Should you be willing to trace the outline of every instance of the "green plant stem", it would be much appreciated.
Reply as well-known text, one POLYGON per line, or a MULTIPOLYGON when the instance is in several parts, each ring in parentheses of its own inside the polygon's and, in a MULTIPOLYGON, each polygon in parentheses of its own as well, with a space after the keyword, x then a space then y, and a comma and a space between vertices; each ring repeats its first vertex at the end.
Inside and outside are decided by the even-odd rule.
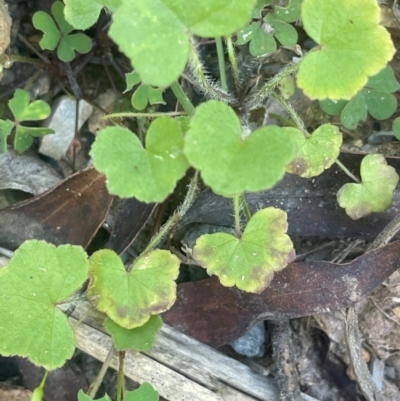
POLYGON ((115 352, 116 351, 114 345, 113 345, 109 351, 109 352, 99 372, 94 380, 90 386, 88 390, 87 395, 92 399, 94 398, 99 388, 110 365, 115 352))
POLYGON ((337 158, 335 161, 335 162, 345 173, 347 175, 351 178, 357 183, 360 183, 360 180, 351 173, 337 158))
POLYGON ((289 64, 275 75, 275 76, 268 81, 266 83, 261 89, 250 98, 248 102, 248 105, 252 110, 261 106, 265 98, 269 97, 283 78, 295 72, 299 67, 300 63, 296 62, 289 64))
POLYGON ((248 221, 250 220, 252 216, 244 193, 242 195, 241 193, 240 200, 241 204, 242 204, 245 215, 248 221))
POLYGON ((180 116, 188 114, 185 112, 171 112, 161 113, 159 112, 149 113, 121 112, 119 113, 113 113, 102 116, 102 120, 104 120, 118 118, 125 118, 123 117, 130 118, 154 118, 162 116, 180 116))
POLYGON ((240 86, 239 75, 239 71, 238 66, 236 60, 235 53, 231 36, 230 36, 225 37, 225 38, 227 46, 228 54, 229 59, 231 64, 232 72, 236 89, 239 90, 240 86))
POLYGON ((120 351, 119 354, 119 366, 117 384, 117 401, 122 401, 125 388, 124 381, 124 367, 125 351, 120 351))
POLYGON ((174 213, 168 220, 160 229, 158 233, 154 236, 143 252, 139 255, 139 259, 157 246, 159 242, 163 239, 172 228, 185 214, 192 204, 195 198, 197 190, 198 176, 198 171, 196 170, 194 175, 189 185, 188 191, 182 204, 174 213))
POLYGON ((171 85, 171 88, 173 92, 182 106, 183 108, 189 116, 193 116, 195 112, 195 109, 193 105, 182 88, 180 84, 176 81, 171 85))
POLYGON ((32 64, 42 66, 44 66, 46 63, 40 60, 18 55, 5 55, 0 58, 0 65, 5 65, 5 68, 8 68, 8 64, 10 66, 15 62, 19 62, 32 64))
POLYGON ((271 97, 272 97, 278 101, 285 109, 288 113, 298 129, 302 132, 307 139, 310 135, 307 130, 305 126, 303 121, 294 109, 292 105, 285 99, 280 95, 275 92, 271 93, 271 97))
POLYGON ((241 228, 240 213, 240 197, 239 195, 235 195, 233 199, 234 209, 235 229, 238 238, 241 238, 242 234, 241 228))
POLYGON ((224 91, 227 91, 228 87, 227 86, 226 76, 225 67, 225 60, 223 46, 221 37, 217 37, 216 39, 215 37, 217 51, 218 61, 219 66, 220 78, 221 86, 224 91))

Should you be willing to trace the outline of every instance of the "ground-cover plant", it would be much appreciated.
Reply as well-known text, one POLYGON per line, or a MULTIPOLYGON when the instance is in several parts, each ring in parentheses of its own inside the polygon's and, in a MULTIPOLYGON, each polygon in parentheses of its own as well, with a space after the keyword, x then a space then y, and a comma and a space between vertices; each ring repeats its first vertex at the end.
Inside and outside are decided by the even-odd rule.
MULTIPOLYGON (((222 0, 191 1, 182 3, 171 0, 141 0, 87 1, 67 0, 65 10, 59 1, 54 4, 53 14, 59 26, 46 14, 35 14, 34 24, 45 32, 41 48, 58 49, 59 59, 69 58, 78 49, 69 35, 73 29, 84 29, 94 25, 103 6, 112 13, 110 36, 131 61, 135 72, 127 75, 127 89, 140 84, 131 101, 137 110, 162 102, 162 91, 170 86, 186 113, 185 117, 152 113, 146 116, 154 118, 147 132, 144 146, 137 135, 124 126, 109 126, 98 134, 91 151, 95 168, 106 175, 108 192, 121 197, 135 197, 144 202, 163 202, 171 193, 190 166, 197 170, 184 202, 142 252, 127 268, 112 250, 98 250, 89 259, 81 248, 67 245, 56 248, 41 241, 27 241, 17 250, 8 267, 0 271, 0 315, 8 320, 0 328, 1 353, 5 355, 19 354, 50 370, 60 367, 72 354, 75 343, 68 321, 55 306, 66 301, 89 276, 88 299, 106 315, 104 324, 119 351, 127 349, 148 350, 161 324, 158 314, 170 308, 175 301, 179 259, 168 250, 155 249, 160 241, 189 207, 195 195, 197 175, 216 193, 231 199, 235 221, 235 235, 219 233, 200 236, 190 254, 210 274, 218 275, 222 285, 235 286, 244 291, 260 293, 269 285, 275 272, 286 267, 295 257, 293 245, 287 234, 287 217, 284 211, 274 208, 260 209, 252 215, 246 203, 246 193, 270 189, 281 180, 286 172, 308 178, 315 177, 336 163, 356 182, 344 185, 338 194, 338 203, 353 220, 389 208, 399 177, 380 154, 364 157, 360 170, 361 181, 355 177, 338 160, 342 139, 341 129, 331 124, 323 124, 311 133, 280 89, 284 81, 295 77, 298 86, 311 98, 321 100, 324 109, 341 104, 334 113, 356 108, 358 113, 350 127, 365 118, 366 110, 376 117, 386 118, 376 100, 380 96, 384 98, 383 105, 392 104, 391 95, 399 87, 387 65, 395 52, 388 32, 379 25, 379 8, 374 0, 291 0, 286 7, 269 7, 273 1, 244 0, 229 2, 222 0), (264 56, 276 50, 277 41, 287 47, 294 47, 298 39, 296 29, 291 24, 300 17, 307 35, 318 45, 299 60, 289 64, 257 90, 245 94, 235 57, 232 35, 236 35, 238 47, 250 41, 250 52, 256 56, 264 56), (249 112, 264 106, 267 97, 274 97, 291 116, 291 126, 263 126, 250 131, 249 112), (197 37, 206 38, 215 37, 220 69, 220 83, 212 83, 203 67, 196 43, 197 37), (177 81, 187 65, 188 72, 203 92, 213 99, 194 107, 177 81), (225 79, 224 37, 236 87, 230 93, 225 79), (30 347, 29 329, 40 324, 44 333, 36 347, 30 347), (21 306, 21 292, 26 293, 29 302, 21 306), (51 318, 58 322, 53 327, 49 323, 51 318), (50 349, 44 344, 59 344, 50 349), (47 284, 55 290, 46 292, 47 284)), ((9 101, 17 122, 32 119, 35 102, 29 104, 24 93, 17 91, 19 102, 9 101)), ((124 393, 122 384, 118 388, 118 399, 132 400, 157 398, 152 388, 144 384, 136 394, 124 393)), ((5 139, 14 125, 8 119, 1 128, 5 139)), ((131 117, 144 117, 147 113, 124 113, 131 117)), ((17 124, 17 135, 28 132, 17 124)), ((79 393, 79 401, 90 399, 87 395, 79 393)), ((26 143, 17 150, 26 150, 26 143)))

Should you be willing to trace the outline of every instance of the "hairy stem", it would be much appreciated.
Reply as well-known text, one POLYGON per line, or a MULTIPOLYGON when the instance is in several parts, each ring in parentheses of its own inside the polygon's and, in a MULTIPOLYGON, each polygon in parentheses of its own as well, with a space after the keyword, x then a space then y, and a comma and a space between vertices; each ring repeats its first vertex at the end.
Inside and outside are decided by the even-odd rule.
POLYGON ((240 197, 240 201, 242 205, 245 215, 248 221, 250 221, 251 217, 252 217, 247 201, 245 197, 245 196, 244 192, 240 197))
POLYGON ((217 37, 216 39, 215 37, 216 43, 217 52, 219 68, 220 76, 221 86, 224 91, 227 91, 227 85, 225 67, 225 60, 223 46, 221 37, 217 37))
POLYGON ((120 351, 119 354, 119 366, 117 382, 117 401, 122 401, 125 388, 124 377, 124 367, 125 351, 120 351))
POLYGON ((110 119, 127 117, 128 118, 155 118, 161 116, 178 116, 187 115, 187 113, 185 112, 167 112, 163 113, 157 112, 151 113, 121 112, 119 113, 113 113, 105 115, 101 118, 104 120, 110 119))
POLYGON ((155 248, 158 244, 167 234, 173 227, 185 214, 192 204, 195 198, 197 190, 198 174, 197 169, 189 185, 188 191, 182 204, 174 213, 168 220, 160 229, 158 233, 152 238, 150 242, 144 250, 139 256, 140 258, 155 248))
POLYGON ((228 54, 229 59, 231 64, 232 72, 236 89, 239 90, 240 86, 239 75, 239 71, 235 55, 234 46, 233 48, 232 37, 230 36, 225 37, 225 38, 227 46, 228 54))
POLYGON ((189 116, 193 116, 195 112, 195 109, 193 105, 182 88, 180 84, 176 81, 171 85, 171 88, 173 92, 182 106, 183 108, 189 116))

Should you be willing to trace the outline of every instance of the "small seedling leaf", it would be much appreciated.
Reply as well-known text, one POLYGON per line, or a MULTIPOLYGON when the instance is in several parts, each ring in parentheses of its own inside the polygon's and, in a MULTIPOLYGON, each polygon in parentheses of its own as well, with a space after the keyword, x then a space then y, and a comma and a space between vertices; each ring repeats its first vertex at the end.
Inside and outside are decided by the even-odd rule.
POLYGON ((139 327, 146 323, 152 315, 157 315, 169 309, 175 301, 176 295, 176 285, 175 280, 179 272, 179 259, 166 250, 156 250, 137 260, 130 272, 125 271, 122 261, 116 253, 110 250, 101 250, 90 256, 90 267, 91 281, 87 294, 99 310, 107 314, 117 324, 128 329, 139 327))
MULTIPOLYGON (((93 399, 84 393, 83 390, 79 390, 78 397, 78 401, 93 401, 93 399)), ((97 401, 112 401, 110 397, 107 394, 102 397, 102 398, 94 400, 97 401)))
POLYGON ((286 233, 288 226, 286 213, 282 210, 271 207, 259 211, 253 215, 247 225, 241 238, 225 233, 205 234, 198 239, 193 250, 193 258, 202 266, 207 269, 207 273, 217 275, 224 286, 231 287, 235 285, 244 292, 261 293, 271 282, 275 271, 281 270, 294 259, 295 255, 292 242, 286 233))
POLYGON ((113 12, 115 11, 122 2, 122 0, 84 0, 86 1, 78 0, 65 0, 65 8, 64 12, 66 20, 76 29, 86 30, 96 23, 103 7, 104 7, 113 12))
POLYGON ((152 86, 145 84, 141 84, 135 91, 132 96, 131 101, 133 107, 137 110, 144 110, 149 102, 152 106, 154 104, 165 104, 162 95, 164 89, 158 88, 153 88, 152 86))
POLYGON ((55 132, 53 129, 49 128, 35 127, 31 127, 17 126, 16 131, 14 142, 14 149, 21 153, 25 151, 32 145, 34 137, 41 137, 49 134, 53 134, 55 132))
POLYGON ((385 158, 379 154, 369 155, 364 157, 361 163, 360 172, 362 180, 361 184, 351 183, 346 184, 337 192, 337 197, 339 205, 344 208, 347 214, 354 220, 361 218, 368 215, 373 212, 382 212, 389 208, 393 199, 393 193, 400 178, 393 167, 387 165, 385 158))
POLYGON ((262 16, 261 12, 265 6, 271 4, 272 2, 272 0, 257 0, 256 3, 255 7, 253 9, 252 15, 252 19, 260 19, 262 16))
POLYGON ((342 136, 338 128, 330 124, 321 125, 317 130, 315 130, 308 139, 298 129, 293 133, 292 140, 294 141, 297 151, 293 159, 287 167, 287 172, 298 175, 302 177, 308 178, 320 175, 323 171, 331 166, 335 161, 339 154, 342 141, 342 136))
POLYGON ((6 152, 7 150, 7 138, 10 134, 14 126, 13 122, 9 120, 0 120, 0 152, 6 152))
POLYGON ((163 201, 174 189, 177 181, 184 175, 188 165, 186 158, 183 153, 183 136, 178 122, 169 117, 162 117, 152 121, 146 137, 146 149, 144 149, 139 139, 128 129, 120 127, 107 127, 98 134, 91 151, 95 168, 107 176, 107 187, 110 193, 123 197, 135 197, 139 200, 147 203, 163 201))
POLYGON ((155 343, 157 333, 162 325, 162 320, 158 315, 154 315, 143 325, 139 327, 131 329, 127 329, 122 327, 109 318, 105 318, 104 324, 107 330, 111 335, 115 346, 118 351, 125 350, 131 348, 137 351, 150 351, 155 343))
POLYGON ((32 22, 35 28, 43 32, 43 37, 40 42, 40 45, 43 50, 47 49, 48 50, 54 50, 57 46, 61 37, 60 32, 55 23, 52 17, 48 14, 42 11, 38 11, 33 15, 32 22))
POLYGON ((389 34, 384 27, 379 25, 380 15, 380 10, 376 0, 355 0, 351 1, 343 0, 304 0, 302 6, 302 17, 304 28, 310 37, 320 45, 320 49, 308 53, 301 62, 297 76, 299 85, 310 98, 322 99, 326 98, 335 99, 351 99, 367 82, 369 77, 378 73, 392 58, 395 50, 389 34))
POLYGON ((57 54, 61 61, 67 62, 71 61, 75 56, 75 51, 81 53, 85 53, 89 52, 92 46, 92 42, 87 36, 82 33, 74 34, 70 34, 74 28, 65 20, 64 13, 64 4, 57 0, 52 6, 52 14, 57 23, 58 28, 51 17, 47 14, 41 11, 34 14, 33 21, 35 28, 44 32, 43 38, 40 42, 40 46, 44 49, 54 50, 58 43, 57 54))
POLYGON ((257 130, 244 139, 241 135, 241 127, 239 119, 231 108, 222 102, 212 100, 198 106, 194 115, 191 120, 190 128, 185 137, 185 153, 193 166, 201 171, 202 179, 217 193, 229 197, 248 191, 254 192, 271 188, 283 177, 286 166, 293 156, 294 148, 290 138, 291 134, 298 131, 294 128, 271 126, 264 127, 257 130))
POLYGON ((70 245, 62 245, 57 247, 44 241, 30 240, 22 244, 11 259, 8 266, 0 270, 0 353, 5 356, 16 355, 29 358, 34 364, 44 367, 48 370, 52 370, 63 365, 67 359, 71 358, 75 348, 75 339, 73 330, 67 318, 63 312, 56 308, 57 304, 65 300, 78 290, 87 278, 88 270, 87 255, 81 247, 70 245))
POLYGON ((267 33, 262 30, 259 22, 254 22, 247 26, 238 32, 236 44, 238 45, 242 45, 250 41, 249 49, 251 54, 255 57, 261 57, 271 53, 276 50, 276 43, 271 33, 267 33))
POLYGON ((16 89, 13 98, 9 102, 9 106, 17 122, 28 121, 36 121, 41 120, 46 118, 50 115, 51 109, 49 105, 45 101, 41 100, 36 100, 30 103, 30 97, 28 92, 24 90, 20 89, 16 89))
POLYGON ((124 398, 125 401, 158 401, 159 399, 159 395, 158 393, 153 387, 150 383, 144 382, 139 388, 133 391, 126 391, 124 398))

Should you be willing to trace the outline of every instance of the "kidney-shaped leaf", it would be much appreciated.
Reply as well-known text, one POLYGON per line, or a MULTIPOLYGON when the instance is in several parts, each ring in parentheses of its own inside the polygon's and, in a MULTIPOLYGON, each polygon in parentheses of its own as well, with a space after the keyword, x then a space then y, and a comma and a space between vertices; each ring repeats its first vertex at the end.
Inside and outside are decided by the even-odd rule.
POLYGON ((200 237, 196 242, 193 252, 194 259, 202 266, 207 269, 208 275, 217 274, 223 286, 230 287, 235 285, 244 292, 261 293, 271 282, 275 271, 281 270, 296 257, 292 242, 286 233, 288 225, 286 213, 282 210, 271 207, 259 211, 250 219, 240 239, 226 233, 207 234, 200 237))
POLYGON ((301 13, 304 27, 309 36, 320 45, 320 49, 308 53, 301 63, 298 75, 298 84, 310 98, 322 99, 326 98, 335 99, 349 99, 353 96, 366 84, 369 77, 379 72, 394 55, 395 50, 389 34, 384 27, 379 25, 380 15, 380 10, 376 0, 304 0, 301 13))
POLYGON ((297 151, 293 159, 287 166, 287 172, 296 174, 302 177, 308 178, 316 176, 320 174, 334 163, 339 154, 342 141, 342 136, 338 128, 330 124, 326 124, 321 126, 316 130, 307 139, 298 129, 293 133, 292 140, 296 145, 297 151))
POLYGON ((87 255, 81 247, 72 245, 62 245, 57 247, 44 241, 30 240, 22 244, 11 259, 9 265, 0 271, 0 353, 5 356, 18 355, 29 358, 34 364, 52 370, 63 365, 73 354, 75 347, 75 339, 73 330, 67 318, 63 312, 56 308, 57 304, 65 300, 78 290, 87 277, 88 271, 87 255))
POLYGON ((139 388, 133 391, 126 391, 124 399, 126 401, 158 401, 159 399, 159 395, 158 393, 153 387, 150 383, 144 382, 139 388))
POLYGON ((87 294, 99 310, 105 313, 117 324, 128 329, 139 327, 146 323, 150 317, 168 310, 174 302, 176 297, 176 287, 175 280, 179 272, 179 259, 166 250, 156 250, 137 260, 130 272, 126 271, 120 258, 116 253, 110 250, 101 250, 90 256, 90 267, 91 281, 87 294))
POLYGON ((393 199, 393 193, 400 178, 393 167, 387 165, 385 158, 379 154, 365 156, 361 163, 360 171, 362 180, 361 184, 351 183, 345 184, 337 193, 338 204, 343 208, 350 217, 355 220, 368 215, 373 212, 381 212, 389 208, 393 199))
POLYGON ((277 183, 284 175, 285 167, 292 157, 294 148, 289 136, 298 130, 294 128, 271 126, 260 128, 246 138, 242 137, 241 127, 239 119, 231 108, 222 102, 211 100, 197 107, 188 132, 185 137, 185 153, 193 166, 201 171, 203 180, 217 193, 226 196, 231 196, 248 191, 258 191, 268 189, 277 183))
POLYGON ((137 136, 127 129, 122 127, 107 127, 98 134, 91 151, 95 168, 107 176, 107 187, 110 193, 123 197, 135 197, 142 202, 159 202, 164 200, 174 189, 177 181, 184 175, 188 165, 186 158, 183 153, 183 136, 178 122, 169 117, 161 117, 152 122, 146 137, 146 148, 145 150, 137 136))

